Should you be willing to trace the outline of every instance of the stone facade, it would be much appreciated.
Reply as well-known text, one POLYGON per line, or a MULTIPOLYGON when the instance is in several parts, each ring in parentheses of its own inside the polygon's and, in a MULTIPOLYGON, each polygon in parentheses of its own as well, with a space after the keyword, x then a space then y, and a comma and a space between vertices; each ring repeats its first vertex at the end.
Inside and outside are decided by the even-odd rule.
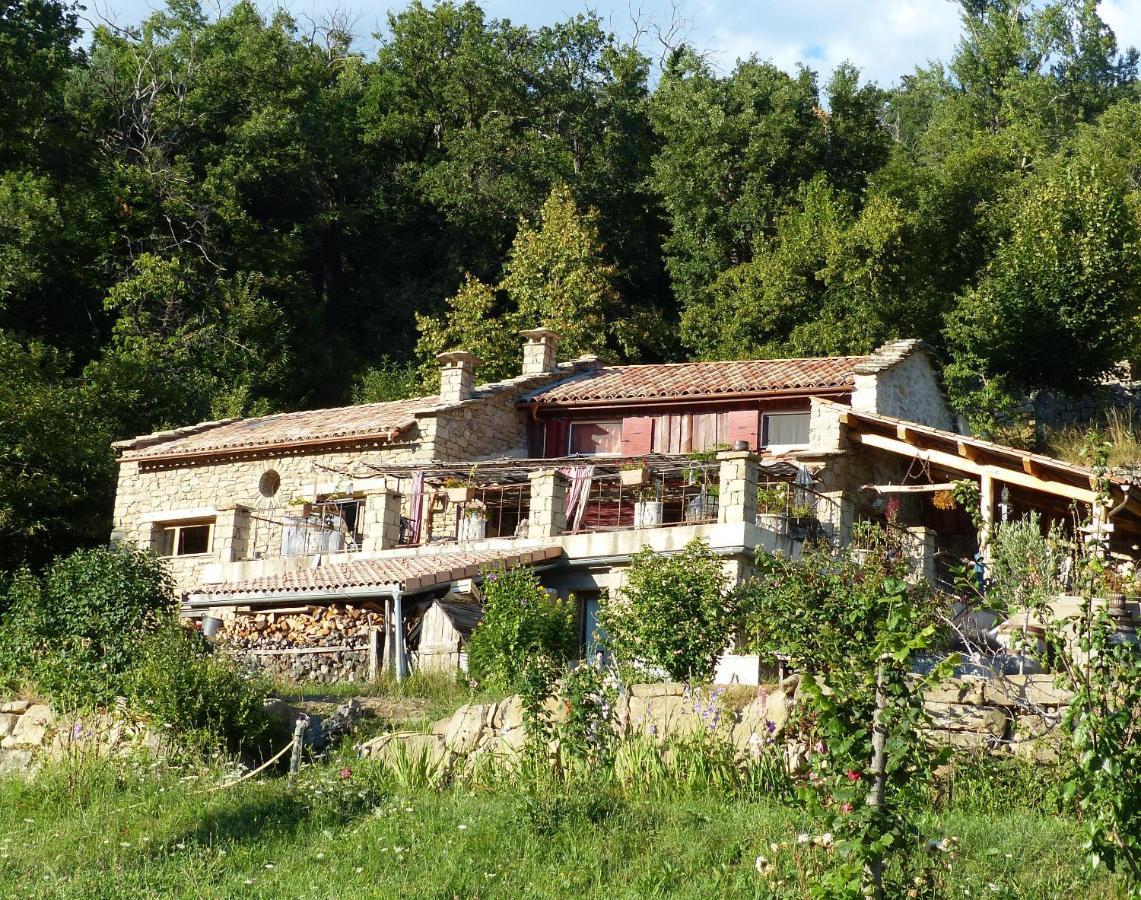
POLYGON ((891 342, 880 348, 855 370, 855 386, 850 403, 854 409, 883 414, 946 430, 955 430, 956 422, 949 405, 933 360, 921 341, 912 339, 891 342))

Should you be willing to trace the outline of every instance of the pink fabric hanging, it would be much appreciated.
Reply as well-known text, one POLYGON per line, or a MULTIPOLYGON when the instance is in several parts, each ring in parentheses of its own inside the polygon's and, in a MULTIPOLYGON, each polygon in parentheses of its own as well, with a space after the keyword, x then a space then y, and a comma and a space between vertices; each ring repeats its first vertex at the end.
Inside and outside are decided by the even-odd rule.
POLYGON ((567 522, 570 531, 577 531, 586 509, 595 467, 591 465, 585 465, 565 468, 558 470, 570 479, 570 485, 568 491, 566 512, 567 516, 567 522))
POLYGON ((424 500, 424 487, 425 475, 423 471, 415 471, 412 477, 412 495, 409 515, 411 523, 409 537, 411 545, 420 543, 424 500))

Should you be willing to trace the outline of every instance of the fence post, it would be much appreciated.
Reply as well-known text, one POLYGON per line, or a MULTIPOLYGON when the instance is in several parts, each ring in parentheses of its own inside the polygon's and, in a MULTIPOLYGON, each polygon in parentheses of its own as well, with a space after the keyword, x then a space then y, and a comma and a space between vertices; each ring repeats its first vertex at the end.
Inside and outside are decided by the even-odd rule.
POLYGON ((379 629, 372 627, 369 632, 368 665, 368 679, 371 683, 378 678, 380 658, 379 660, 380 647, 379 634, 379 629))
POLYGON ((295 775, 299 770, 301 759, 301 754, 305 735, 309 722, 308 714, 300 714, 295 723, 293 737, 293 744, 290 762, 289 772, 290 776, 295 775))

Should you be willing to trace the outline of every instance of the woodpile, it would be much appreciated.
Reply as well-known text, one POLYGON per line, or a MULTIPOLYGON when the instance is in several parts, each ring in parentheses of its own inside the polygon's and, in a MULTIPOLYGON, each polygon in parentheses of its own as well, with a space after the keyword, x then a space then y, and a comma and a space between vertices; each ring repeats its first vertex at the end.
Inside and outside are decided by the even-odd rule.
POLYGON ((363 680, 368 677, 371 632, 378 631, 383 642, 384 615, 377 610, 358 606, 332 605, 327 607, 310 607, 252 613, 237 613, 227 621, 219 636, 219 644, 246 665, 271 676, 293 681, 346 681, 363 680))

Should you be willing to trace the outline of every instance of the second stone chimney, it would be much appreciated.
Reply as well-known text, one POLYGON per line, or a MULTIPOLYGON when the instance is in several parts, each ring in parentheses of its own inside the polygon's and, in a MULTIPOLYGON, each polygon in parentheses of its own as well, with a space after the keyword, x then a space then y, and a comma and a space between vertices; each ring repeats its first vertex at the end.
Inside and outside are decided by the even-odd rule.
POLYGON ((553 371, 556 365, 556 352, 558 336, 557 332, 547 328, 538 328, 521 331, 526 340, 523 356, 522 376, 547 374, 553 371))
POLYGON ((474 393, 476 369, 481 362, 477 357, 465 351, 457 350, 436 355, 441 367, 440 402, 446 404, 458 403, 470 399, 474 393))

